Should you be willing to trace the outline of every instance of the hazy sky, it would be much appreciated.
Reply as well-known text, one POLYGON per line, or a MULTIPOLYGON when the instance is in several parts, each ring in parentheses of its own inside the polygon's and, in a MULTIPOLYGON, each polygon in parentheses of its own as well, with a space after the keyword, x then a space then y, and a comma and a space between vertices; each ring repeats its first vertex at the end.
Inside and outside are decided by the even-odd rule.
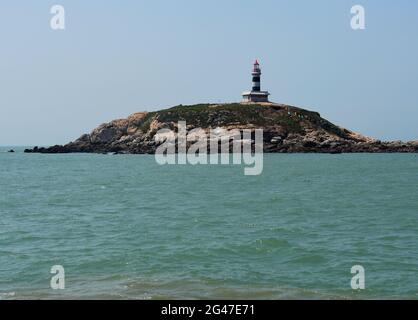
POLYGON ((102 123, 139 111, 160 109, 180 104, 241 101, 241 92, 251 87, 250 68, 254 59, 259 57, 263 71, 262 88, 271 91, 271 101, 291 104, 320 112, 322 116, 339 125, 381 139, 418 140, 418 2, 407 0, 315 0, 174 0, 122 1, 86 0, 0 0, 0 145, 41 145, 62 144, 75 139, 102 123), (50 7, 55 4, 62 4, 66 11, 66 31, 53 31, 50 27, 50 7), (362 4, 366 10, 366 31, 353 31, 350 26, 351 6, 362 4))

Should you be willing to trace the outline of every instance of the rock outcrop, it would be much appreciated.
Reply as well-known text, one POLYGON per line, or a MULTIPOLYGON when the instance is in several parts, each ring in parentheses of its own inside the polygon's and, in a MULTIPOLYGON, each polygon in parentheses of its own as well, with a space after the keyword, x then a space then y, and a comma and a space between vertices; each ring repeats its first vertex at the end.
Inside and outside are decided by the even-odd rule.
POLYGON ((155 137, 158 130, 164 128, 176 130, 178 121, 186 121, 188 131, 197 128, 201 128, 206 132, 216 128, 245 130, 263 129, 263 144, 264 152, 279 153, 301 152, 332 153, 365 152, 418 152, 418 141, 405 142, 399 141, 384 142, 361 135, 335 125, 321 117, 319 113, 287 105, 271 103, 235 103, 231 104, 203 104, 188 106, 179 106, 155 112, 141 112, 133 114, 127 118, 112 121, 101 125, 88 134, 84 134, 78 139, 65 145, 58 145, 47 148, 36 148, 24 150, 28 153, 108 153, 153 154, 160 143, 155 137))

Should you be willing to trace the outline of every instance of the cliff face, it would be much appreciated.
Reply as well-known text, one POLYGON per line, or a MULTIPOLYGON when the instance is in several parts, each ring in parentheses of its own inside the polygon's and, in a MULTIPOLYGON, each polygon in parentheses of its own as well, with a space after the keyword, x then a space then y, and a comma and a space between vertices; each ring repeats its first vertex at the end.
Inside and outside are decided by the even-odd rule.
POLYGON ((153 153, 161 142, 156 141, 155 135, 158 130, 164 128, 176 130, 178 121, 186 121, 188 131, 197 128, 203 128, 207 133, 211 129, 219 128, 230 129, 263 129, 264 152, 318 152, 329 153, 352 152, 418 152, 418 141, 404 143, 400 141, 394 142, 382 142, 353 132, 337 126, 322 118, 318 113, 287 105, 269 103, 247 104, 242 102, 232 104, 203 104, 188 106, 179 106, 155 112, 142 112, 133 114, 127 118, 116 120, 100 125, 89 134, 85 134, 75 141, 62 146, 55 146, 47 148, 37 148, 26 150, 24 152, 55 153, 86 152, 97 153, 105 153, 109 152, 138 154, 153 153))

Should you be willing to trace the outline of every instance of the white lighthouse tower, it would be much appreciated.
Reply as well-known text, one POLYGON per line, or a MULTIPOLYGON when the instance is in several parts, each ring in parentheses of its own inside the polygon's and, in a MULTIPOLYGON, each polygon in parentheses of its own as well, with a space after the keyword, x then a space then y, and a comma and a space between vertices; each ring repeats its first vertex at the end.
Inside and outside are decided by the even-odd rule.
POLYGON ((252 76, 252 90, 250 91, 243 92, 242 97, 243 95, 243 102, 268 102, 268 96, 270 95, 269 92, 265 91, 261 91, 261 71, 259 63, 257 59, 254 63, 253 67, 252 76))

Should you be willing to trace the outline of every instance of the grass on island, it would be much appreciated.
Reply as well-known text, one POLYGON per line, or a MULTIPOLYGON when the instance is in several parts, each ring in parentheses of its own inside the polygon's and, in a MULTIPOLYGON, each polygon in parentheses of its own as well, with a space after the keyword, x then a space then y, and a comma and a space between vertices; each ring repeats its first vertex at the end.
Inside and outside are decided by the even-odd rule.
POLYGON ((140 127, 141 131, 146 132, 149 130, 151 122, 156 119, 160 122, 164 122, 168 123, 172 122, 185 121, 189 125, 196 127, 207 128, 212 127, 234 125, 252 125, 260 127, 274 126, 276 125, 281 126, 290 133, 302 133, 304 126, 303 122, 311 124, 337 133, 341 133, 341 129, 324 119, 322 119, 318 113, 294 107, 288 106, 283 107, 267 106, 259 104, 249 104, 231 103, 229 104, 211 104, 179 105, 171 108, 153 112, 149 112, 144 118, 140 127))

